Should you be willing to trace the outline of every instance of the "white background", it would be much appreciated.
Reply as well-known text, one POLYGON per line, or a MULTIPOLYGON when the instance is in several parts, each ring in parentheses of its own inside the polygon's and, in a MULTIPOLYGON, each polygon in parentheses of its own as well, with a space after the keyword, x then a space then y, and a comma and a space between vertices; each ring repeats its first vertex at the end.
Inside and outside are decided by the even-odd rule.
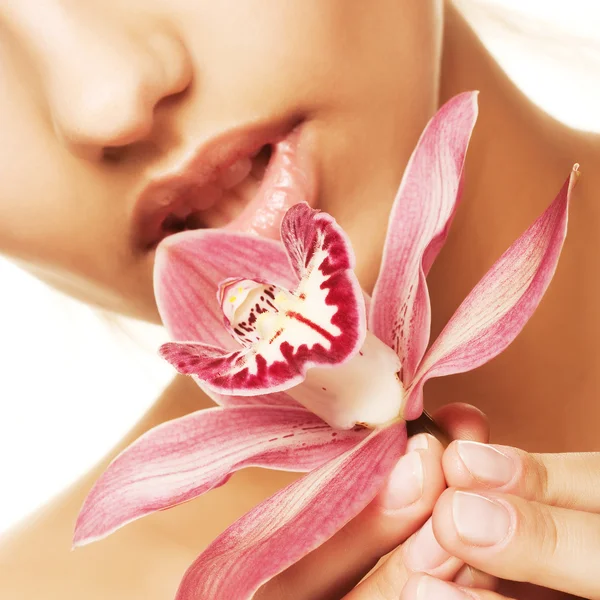
MULTIPOLYGON (((93 464, 132 426, 168 381, 172 370, 154 355, 163 338, 163 331, 133 323, 127 326, 134 339, 115 331, 92 310, 54 292, 8 263, 0 261, 0 366, 0 532, 40 505, 93 464)), ((600 0, 496 0, 492 1, 462 0, 465 4, 502 6, 522 11, 504 19, 489 12, 472 12, 493 51, 524 90, 545 109, 571 125, 600 131, 600 59, 595 44, 600 45, 600 0)))

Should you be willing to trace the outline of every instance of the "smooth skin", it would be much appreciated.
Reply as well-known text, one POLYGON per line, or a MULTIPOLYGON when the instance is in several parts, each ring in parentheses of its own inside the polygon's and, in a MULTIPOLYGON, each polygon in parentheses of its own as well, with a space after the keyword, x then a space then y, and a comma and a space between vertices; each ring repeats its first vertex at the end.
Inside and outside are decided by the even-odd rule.
MULTIPOLYGON (((0 252, 44 281, 92 305, 153 322, 158 320, 152 288, 153 253, 132 242, 131 215, 137 194, 151 176, 176 166, 187 154, 221 131, 258 120, 303 119, 314 145, 319 185, 318 207, 331 213, 349 234, 357 256, 357 273, 364 289, 370 291, 377 275, 388 213, 404 167, 424 125, 440 104, 461 91, 479 89, 481 113, 468 157, 465 192, 448 240, 430 275, 434 339, 457 306, 492 263, 552 200, 576 161, 583 171, 574 197, 567 240, 556 277, 533 319, 505 353, 477 371, 428 383, 426 405, 458 438, 488 442, 480 411, 451 407, 447 418, 436 409, 467 401, 488 415, 494 443, 515 462, 512 482, 482 488, 482 473, 470 478, 454 443, 444 453, 434 440, 403 457, 398 468, 414 474, 423 468, 423 491, 390 482, 375 502, 336 537, 260 590, 263 598, 376 600, 414 596, 434 584, 467 585, 471 596, 552 600, 578 593, 598 598, 597 575, 584 560, 598 556, 596 537, 600 491, 591 476, 597 469, 600 374, 600 235, 600 142, 596 136, 570 130, 529 102, 499 68, 450 1, 437 0, 337 0, 0 0, 0 122, 3 142, 0 146, 0 252), (471 543, 453 524, 460 488, 472 504, 460 525, 482 536, 494 522, 472 503, 482 492, 491 506, 509 511, 509 534, 496 544, 471 543), (545 466, 557 494, 521 485, 517 470, 528 461, 545 466), (394 489, 393 512, 380 510, 394 489)), ((7 535, 0 544, 0 597, 57 600, 121 598, 159 600, 172 597, 184 570, 204 547, 239 516, 298 476, 252 468, 236 474, 228 484, 191 503, 140 520, 98 544, 70 552, 73 524, 86 492, 112 456, 148 428, 211 404, 191 380, 177 377, 125 439, 75 485, 7 535)), ((489 477, 495 468, 480 456, 480 466, 489 477)), ((205 225, 216 224, 216 214, 208 211, 205 225)))

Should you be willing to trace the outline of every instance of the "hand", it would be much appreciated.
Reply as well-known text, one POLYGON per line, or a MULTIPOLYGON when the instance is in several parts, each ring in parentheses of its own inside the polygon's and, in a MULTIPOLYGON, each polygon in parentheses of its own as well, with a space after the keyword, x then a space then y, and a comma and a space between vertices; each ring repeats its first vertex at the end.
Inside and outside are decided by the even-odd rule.
MULTIPOLYGON (((443 449, 440 443, 430 435, 420 434, 410 439, 407 454, 401 458, 384 488, 366 509, 323 545, 263 586, 255 595, 255 600, 338 600, 343 597, 348 600, 396 600, 413 569, 410 565, 411 556, 414 568, 421 568, 421 557, 433 551, 443 552, 433 537, 429 519, 435 504, 446 486, 442 470, 443 449), (391 552, 390 556, 357 586, 382 557, 391 552)), ((467 405, 459 404, 445 407, 435 414, 436 421, 453 437, 486 441, 488 437, 488 423, 480 411, 467 405)), ((462 566, 461 560, 453 559, 443 574, 451 579, 462 566)))
MULTIPOLYGON (((554 590, 593 600, 600 598, 600 453, 532 454, 509 447, 459 442, 453 442, 443 456, 444 473, 449 487, 441 496, 434 509, 433 528, 437 539, 446 551, 481 570, 506 580, 531 583, 548 589, 540 592, 539 598, 559 597, 554 590)), ((470 589, 467 594, 458 587, 423 576, 413 576, 401 596, 402 600, 426 599, 445 600, 501 600, 506 596, 488 591, 470 589)))

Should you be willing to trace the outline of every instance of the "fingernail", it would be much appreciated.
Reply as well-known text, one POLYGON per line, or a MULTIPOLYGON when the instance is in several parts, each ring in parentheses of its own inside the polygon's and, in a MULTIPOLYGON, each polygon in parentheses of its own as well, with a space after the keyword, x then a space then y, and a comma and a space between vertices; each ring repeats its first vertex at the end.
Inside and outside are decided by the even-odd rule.
POLYGON ((505 507, 499 503, 474 493, 458 491, 454 493, 452 504, 453 519, 458 534, 464 542, 478 546, 491 546, 500 542, 508 535, 511 523, 510 515, 505 507))
POLYGON ((488 445, 469 441, 459 441, 457 444, 457 451, 461 459, 473 477, 477 480, 483 483, 495 486, 500 486, 506 484, 512 479, 515 469, 513 460, 495 448, 488 445))
POLYGON ((457 585, 464 588, 481 588, 493 591, 497 588, 498 582, 496 578, 475 568, 468 565, 464 565, 454 578, 453 582, 457 585))
POLYGON ((434 535, 432 525, 432 519, 430 518, 417 533, 414 538, 410 541, 406 550, 405 561, 407 566, 414 572, 423 572, 430 571, 444 564, 451 556, 440 545, 437 541, 434 535))
POLYGON ((454 583, 461 586, 466 587, 472 587, 475 583, 475 578, 473 574, 473 569, 468 565, 464 565, 457 574, 454 578, 454 583))
POLYGON ((410 437, 407 444, 407 453, 415 451, 421 449, 429 449, 429 443, 427 434, 422 433, 417 435, 410 437))
POLYGON ((424 576, 419 582, 417 590, 417 600, 465 600, 467 597, 461 590, 450 584, 429 576, 424 576))
POLYGON ((417 501, 422 495, 423 491, 423 468, 420 454, 417 452, 411 452, 401 457, 389 477, 385 488, 381 495, 381 503, 385 509, 396 510, 410 505, 417 501))

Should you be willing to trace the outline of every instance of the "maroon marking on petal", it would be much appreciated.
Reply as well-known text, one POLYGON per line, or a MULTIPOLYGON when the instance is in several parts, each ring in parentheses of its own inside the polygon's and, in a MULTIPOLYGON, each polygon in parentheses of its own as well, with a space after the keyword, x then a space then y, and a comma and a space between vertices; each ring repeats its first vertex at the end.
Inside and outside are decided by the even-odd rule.
POLYGON ((272 343, 283 333, 283 329, 278 329, 273 336, 269 341, 270 345, 272 343))
MULTIPOLYGON (((282 238, 292 266, 301 280, 310 276, 306 269, 317 269, 327 278, 320 287, 327 292, 325 300, 326 304, 339 307, 330 321, 341 330, 341 335, 333 338, 325 336, 332 343, 327 362, 333 364, 340 362, 357 351, 362 344, 366 330, 366 318, 364 314, 364 297, 353 271, 355 261, 350 242, 344 232, 330 215, 311 209, 307 204, 298 204, 287 212, 282 223, 282 238), (310 264, 317 251, 322 251, 326 254, 320 264, 310 264)), ((297 296, 302 298, 302 292, 297 296)))
POLYGON ((334 341, 336 336, 334 336, 327 331, 323 328, 309 319, 305 317, 301 314, 297 312, 293 311, 287 311, 286 314, 287 317, 294 319, 306 325, 315 331, 320 335, 332 343, 334 341))
MULTIPOLYGON (((262 393, 283 391, 301 382, 308 368, 342 363, 348 360, 360 350, 366 334, 366 319, 364 297, 353 271, 354 258, 350 243, 343 231, 331 216, 311 209, 306 205, 299 204, 288 211, 282 224, 282 239, 293 267, 304 278, 301 283, 310 281, 309 269, 314 273, 319 272, 318 283, 322 300, 328 306, 336 307, 329 323, 340 332, 336 336, 300 311, 289 311, 286 316, 308 327, 322 338, 322 342, 313 344, 285 340, 285 333, 270 332, 266 341, 279 344, 280 357, 276 356, 270 364, 252 345, 260 337, 256 329, 257 316, 265 312, 278 312, 272 299, 277 297, 278 289, 288 294, 286 289, 261 281, 256 293, 249 301, 251 308, 241 305, 235 308, 235 322, 228 324, 238 330, 229 329, 245 346, 244 350, 223 352, 214 347, 181 344, 163 347, 163 355, 182 372, 193 375, 212 392, 236 396, 250 396, 262 393), (262 296, 266 299, 259 303, 255 301, 262 296)), ((297 289, 296 299, 309 294, 309 287, 297 289)), ((230 287, 238 280, 228 279, 224 285, 230 287)), ((225 294, 219 294, 222 301, 225 294)))

